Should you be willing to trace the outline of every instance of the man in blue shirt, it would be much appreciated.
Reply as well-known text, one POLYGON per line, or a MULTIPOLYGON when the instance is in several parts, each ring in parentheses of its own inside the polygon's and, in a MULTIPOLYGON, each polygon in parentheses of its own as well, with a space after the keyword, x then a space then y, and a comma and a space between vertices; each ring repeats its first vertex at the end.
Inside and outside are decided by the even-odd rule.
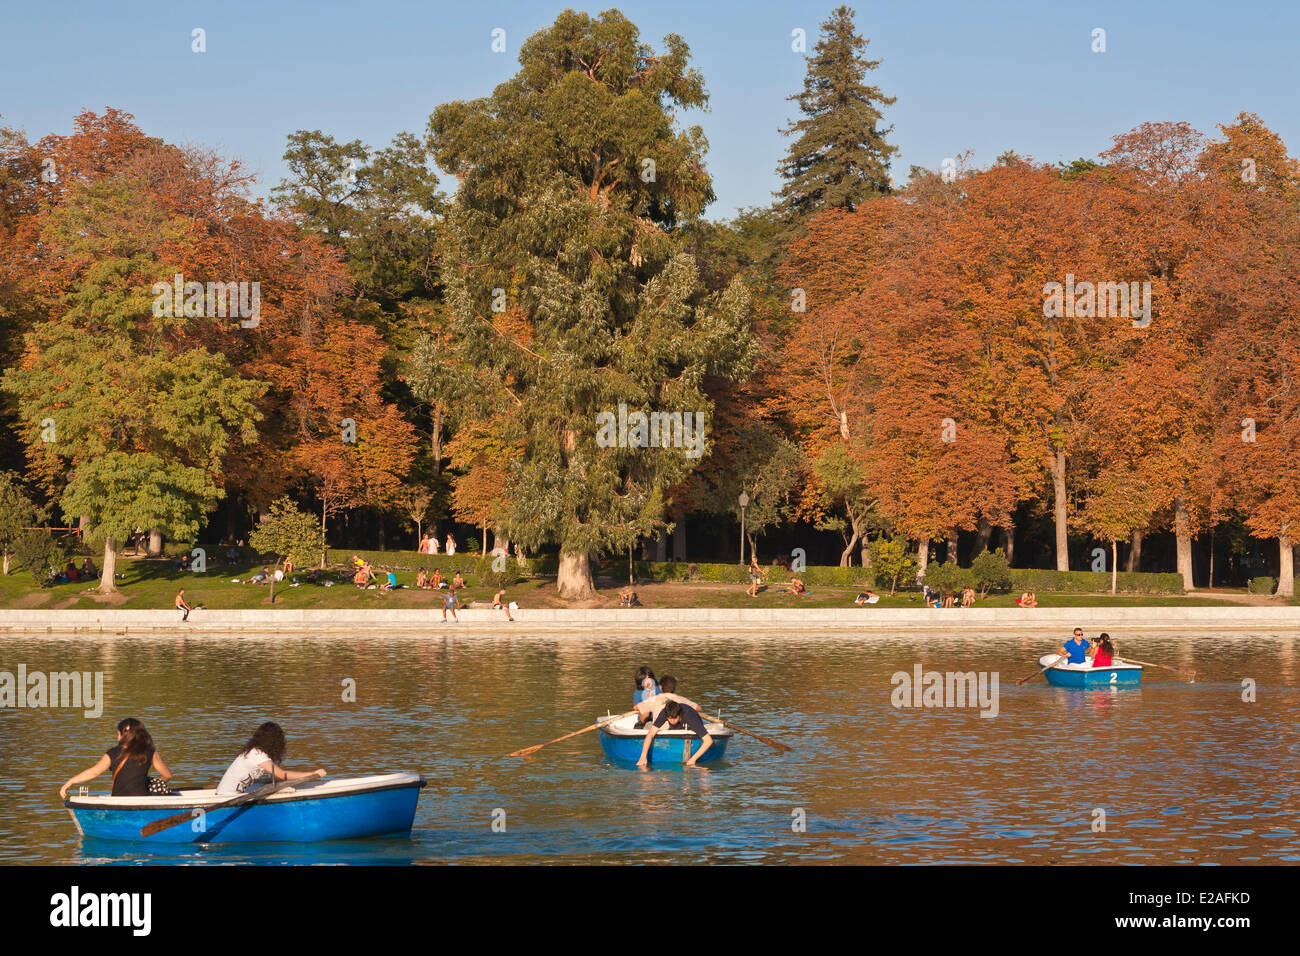
POLYGON ((1075 627, 1072 640, 1065 642, 1058 651, 1059 654, 1068 658, 1068 663, 1075 664, 1087 663, 1087 654, 1090 644, 1083 636, 1082 628, 1075 627))

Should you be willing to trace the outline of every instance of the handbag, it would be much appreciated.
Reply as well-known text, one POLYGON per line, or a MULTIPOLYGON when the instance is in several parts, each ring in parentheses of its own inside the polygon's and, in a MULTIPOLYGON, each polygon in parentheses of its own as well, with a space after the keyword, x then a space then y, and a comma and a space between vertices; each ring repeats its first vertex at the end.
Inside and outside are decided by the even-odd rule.
POLYGON ((148 790, 151 795, 174 795, 179 792, 170 788, 168 782, 157 776, 148 776, 148 790))

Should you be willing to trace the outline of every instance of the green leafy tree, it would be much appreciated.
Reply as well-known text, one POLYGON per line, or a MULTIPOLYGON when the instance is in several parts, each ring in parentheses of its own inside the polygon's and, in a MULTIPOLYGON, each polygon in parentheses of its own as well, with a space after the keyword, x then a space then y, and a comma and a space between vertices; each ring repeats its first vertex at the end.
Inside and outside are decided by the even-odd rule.
POLYGON ((39 512, 28 496, 16 474, 0 470, 0 550, 3 554, 3 575, 9 575, 11 561, 18 544, 38 520, 39 512))
POLYGON ((924 582, 940 592, 945 600, 962 590, 972 582, 972 575, 969 569, 963 569, 954 561, 949 561, 942 564, 933 563, 928 566, 924 578, 924 582))
POLYGON ((896 536, 889 538, 881 537, 871 541, 869 545, 870 565, 875 575, 877 586, 889 585, 891 597, 895 594, 899 581, 906 579, 915 574, 917 563, 912 553, 909 540, 902 536, 896 536))
POLYGON ((787 135, 797 135, 778 171, 786 181, 778 195, 778 207, 788 219, 800 220, 822 209, 841 207, 851 210, 872 197, 890 193, 889 159, 898 149, 885 140, 893 127, 883 128, 880 107, 894 104, 895 97, 885 97, 879 88, 866 82, 867 73, 879 67, 879 61, 863 57, 867 42, 855 32, 854 11, 843 4, 822 24, 822 34, 808 63, 803 91, 789 98, 797 102, 803 116, 782 131, 787 135))
POLYGON ((1012 576, 1009 562, 1003 550, 1000 548, 995 551, 985 551, 976 556, 971 564, 970 573, 981 599, 992 590, 1009 590, 1012 585, 1012 576))
POLYGON ((356 140, 343 144, 321 131, 300 130, 290 135, 284 157, 291 175, 272 191, 278 202, 299 215, 305 227, 320 234, 347 253, 347 260, 359 293, 373 297, 385 310, 412 296, 432 296, 436 285, 435 252, 438 219, 446 198, 438 191, 438 178, 429 165, 427 146, 411 133, 398 133, 390 146, 375 151, 356 140))
POLYGON ((508 476, 504 524, 512 539, 529 548, 559 545, 558 590, 564 598, 583 599, 593 595, 592 555, 623 552, 665 522, 666 492, 691 472, 703 454, 712 404, 704 387, 706 375, 735 380, 747 376, 758 350, 747 322, 748 296, 739 281, 714 294, 702 283, 694 259, 684 252, 679 226, 697 218, 714 194, 702 160, 706 144, 700 128, 677 129, 675 110, 706 105, 703 77, 690 64, 686 42, 671 34, 659 55, 640 40, 636 27, 614 9, 594 18, 568 10, 521 46, 519 72, 482 99, 444 104, 430 118, 430 142, 438 165, 458 176, 460 186, 446 218, 442 276, 452 325, 449 347, 457 363, 478 371, 492 415, 499 416, 505 439, 520 448, 508 476), (617 414, 621 402, 631 411, 693 414, 691 443, 647 448, 632 442, 598 443, 602 413, 617 414))
POLYGON ((127 179, 119 177, 87 185, 78 184, 48 222, 42 238, 55 254, 83 266, 69 278, 60 309, 25 336, 25 351, 19 366, 5 372, 4 387, 16 396, 29 454, 62 494, 58 504, 65 515, 87 516, 86 540, 104 543, 101 591, 113 591, 117 544, 137 529, 157 529, 173 540, 193 540, 206 514, 224 494, 220 482, 223 459, 233 437, 248 444, 256 441, 257 401, 266 386, 239 377, 224 356, 190 344, 186 334, 191 323, 207 320, 153 315, 153 284, 177 270, 159 254, 171 242, 187 242, 187 220, 170 213, 127 179))
MULTIPOLYGON (((288 557, 295 565, 304 566, 322 559, 323 544, 318 521, 316 517, 301 510, 286 496, 273 502, 268 512, 249 535, 249 544, 259 552, 275 554, 277 558, 288 557)), ((274 577, 271 578, 270 600, 274 604, 274 577)))
POLYGON ((822 504, 840 513, 819 522, 819 527, 839 530, 846 543, 839 562, 842 567, 851 566, 853 553, 861 541, 863 561, 869 560, 870 553, 867 543, 868 531, 879 523, 874 510, 877 502, 869 493, 861 467, 843 444, 837 443, 828 446, 814 463, 814 471, 822 487, 822 504))

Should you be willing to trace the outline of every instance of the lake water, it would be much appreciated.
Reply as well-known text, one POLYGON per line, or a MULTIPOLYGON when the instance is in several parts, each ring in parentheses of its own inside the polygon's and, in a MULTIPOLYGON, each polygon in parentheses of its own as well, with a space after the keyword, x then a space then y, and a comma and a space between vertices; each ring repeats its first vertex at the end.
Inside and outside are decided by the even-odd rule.
MULTIPOLYGON (((1148 667, 1140 688, 1072 691, 1035 682, 1014 686, 1053 645, 1043 637, 798 636, 491 636, 436 633, 427 637, 0 638, 0 671, 103 671, 107 704, 98 720, 74 710, 0 708, 0 863, 235 862, 283 863, 764 862, 915 863, 1300 863, 1300 699, 1295 636, 1125 636, 1119 654, 1198 670, 1195 684, 1148 667), (144 720, 181 786, 211 786, 260 720, 277 719, 289 736, 288 767, 349 775, 417 769, 427 778, 411 838, 314 845, 233 845, 144 852, 136 845, 81 840, 56 794, 62 781, 93 763, 114 740, 114 722, 128 714, 144 720), (592 732, 522 759, 503 756, 629 708, 634 670, 641 662, 680 678, 680 692, 748 728, 791 745, 784 755, 748 736, 733 737, 725 761, 697 770, 660 768, 645 772, 606 761, 592 732), (923 669, 999 673, 997 718, 981 718, 977 708, 897 709, 891 705, 891 674, 923 669), (356 703, 343 702, 343 681, 356 680, 356 703), (1243 679, 1256 681, 1256 702, 1243 702, 1243 679)), ((107 773, 89 786, 106 791, 107 773)))

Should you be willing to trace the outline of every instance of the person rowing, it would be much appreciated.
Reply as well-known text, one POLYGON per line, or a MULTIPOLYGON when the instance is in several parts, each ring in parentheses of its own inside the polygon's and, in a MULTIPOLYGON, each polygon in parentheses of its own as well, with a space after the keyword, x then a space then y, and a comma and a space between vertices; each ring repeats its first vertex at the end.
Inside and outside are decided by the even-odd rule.
POLYGON ((691 767, 711 748, 714 739, 708 732, 696 707, 685 705, 674 699, 669 699, 647 730, 641 756, 636 765, 643 768, 648 765, 648 755, 654 739, 660 729, 666 725, 671 729, 685 729, 690 731, 701 740, 701 747, 685 761, 684 766, 691 767))
MULTIPOLYGON (((640 700, 634 699, 634 705, 638 718, 635 727, 639 729, 647 723, 657 719, 668 702, 674 700, 683 705, 699 710, 699 706, 692 701, 676 694, 677 680, 671 675, 665 675, 654 690, 648 690, 641 692, 640 700)), ((650 679, 654 674, 650 672, 650 679)))
POLYGON ((1058 650, 1058 654, 1067 658, 1067 664, 1087 664, 1090 656, 1089 651, 1092 645, 1084 638, 1082 628, 1075 627, 1072 640, 1065 642, 1058 650))
POLYGON ((225 772, 216 790, 218 796, 240 794, 263 783, 284 780, 296 780, 325 775, 323 768, 313 772, 293 771, 287 770, 280 766, 287 749, 285 734, 277 723, 269 721, 260 725, 225 772))

